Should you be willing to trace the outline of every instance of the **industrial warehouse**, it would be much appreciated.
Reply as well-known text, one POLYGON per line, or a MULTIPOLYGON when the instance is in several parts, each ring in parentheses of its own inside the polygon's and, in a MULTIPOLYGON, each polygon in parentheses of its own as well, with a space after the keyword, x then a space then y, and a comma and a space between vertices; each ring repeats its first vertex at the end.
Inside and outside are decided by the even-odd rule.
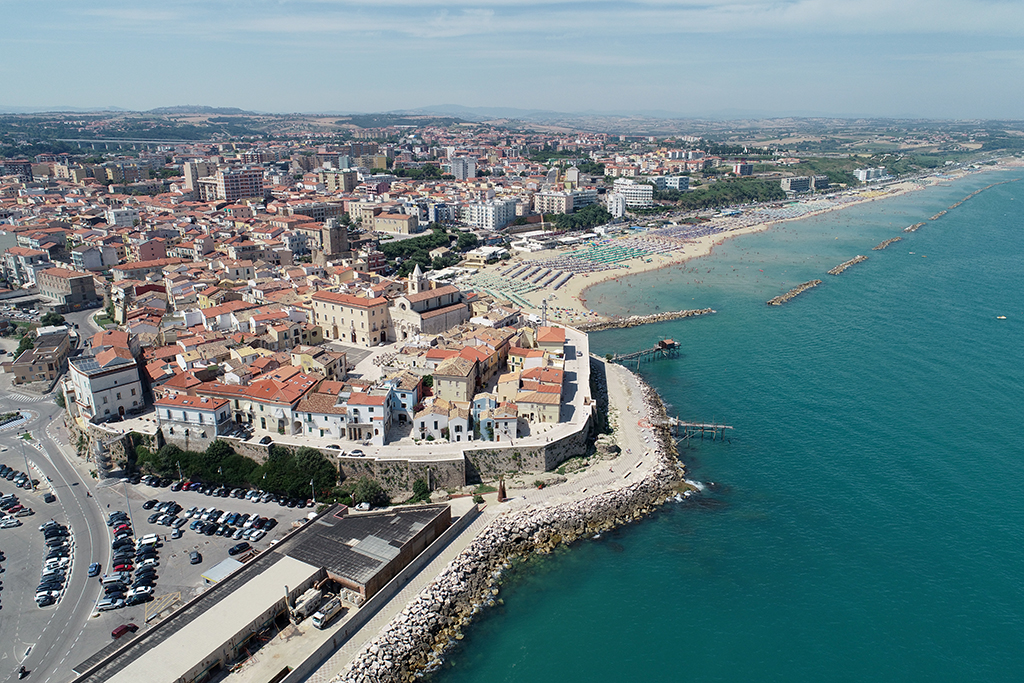
POLYGON ((122 646, 103 651, 76 667, 77 682, 117 682, 188 683, 205 680, 251 652, 254 638, 269 627, 311 616, 322 595, 334 594, 348 609, 356 611, 451 526, 451 507, 443 504, 396 508, 383 511, 349 515, 345 507, 334 506, 326 510, 177 610, 164 620, 122 646))

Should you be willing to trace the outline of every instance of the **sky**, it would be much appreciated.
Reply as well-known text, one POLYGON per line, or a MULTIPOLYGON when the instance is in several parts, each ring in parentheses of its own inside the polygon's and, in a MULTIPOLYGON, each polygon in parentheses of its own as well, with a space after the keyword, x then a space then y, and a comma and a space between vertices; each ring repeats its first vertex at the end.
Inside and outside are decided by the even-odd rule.
POLYGON ((135 110, 186 104, 231 107, 270 112, 379 112, 446 104, 578 112, 671 112, 680 116, 807 115, 949 118, 1024 118, 1024 1, 966 0, 465 0, 191 0, 77 1, 0 0, 0 40, 5 58, 0 61, 0 107, 120 107, 135 110))

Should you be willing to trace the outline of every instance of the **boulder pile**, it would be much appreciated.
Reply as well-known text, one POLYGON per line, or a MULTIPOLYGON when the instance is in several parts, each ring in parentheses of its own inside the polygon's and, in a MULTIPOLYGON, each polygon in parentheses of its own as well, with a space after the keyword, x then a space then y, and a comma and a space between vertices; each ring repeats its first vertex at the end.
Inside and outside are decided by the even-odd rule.
MULTIPOLYGON (((557 546, 638 520, 674 494, 674 489, 683 479, 683 469, 677 458, 670 432, 663 430, 649 455, 653 463, 645 475, 630 484, 572 501, 548 506, 534 506, 499 516, 422 591, 365 647, 333 681, 351 683, 407 683, 440 668, 445 654, 463 638, 463 631, 484 608, 497 604, 501 574, 510 567, 510 560, 536 553, 548 553, 557 546)), ((647 408, 654 421, 665 416, 664 404, 652 389, 641 382, 647 408)))

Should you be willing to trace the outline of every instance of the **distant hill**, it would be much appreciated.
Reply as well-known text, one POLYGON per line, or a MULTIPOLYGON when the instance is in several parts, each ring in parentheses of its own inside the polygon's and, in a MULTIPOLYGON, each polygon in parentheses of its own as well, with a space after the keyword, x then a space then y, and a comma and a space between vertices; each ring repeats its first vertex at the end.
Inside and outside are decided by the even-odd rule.
POLYGON ((463 119, 450 116, 437 116, 432 114, 405 112, 388 112, 372 114, 354 114, 346 115, 335 123, 342 124, 349 124, 364 128, 377 128, 391 126, 447 126, 467 122, 463 119))
POLYGON ((217 115, 254 115, 255 112, 248 111, 233 107, 216 107, 189 105, 178 105, 180 106, 162 107, 149 110, 145 113, 161 115, 186 115, 190 114, 217 115))
POLYGON ((470 121, 484 121, 498 119, 543 120, 564 116, 562 113, 547 110, 531 109, 522 109, 507 107, 471 107, 453 104, 442 104, 394 112, 410 115, 452 115, 470 121))

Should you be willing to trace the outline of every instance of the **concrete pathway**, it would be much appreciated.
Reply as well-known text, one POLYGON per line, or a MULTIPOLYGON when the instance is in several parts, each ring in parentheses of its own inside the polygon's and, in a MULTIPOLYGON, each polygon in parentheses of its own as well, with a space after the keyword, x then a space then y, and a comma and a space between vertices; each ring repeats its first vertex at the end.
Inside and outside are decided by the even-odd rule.
POLYGON ((376 637, 379 633, 416 595, 433 581, 447 565, 471 543, 482 530, 496 518, 504 508, 488 506, 460 535, 456 537, 429 563, 415 575, 409 581, 393 598, 340 648, 312 674, 305 680, 309 683, 327 683, 343 669, 369 641, 376 637))
MULTIPOLYGON (((650 457, 656 444, 654 429, 648 426, 650 417, 644 409, 643 394, 637 377, 621 366, 606 363, 609 398, 609 418, 616 427, 616 440, 622 451, 615 459, 598 462, 581 473, 568 475, 566 482, 539 489, 521 489, 508 491, 509 500, 501 504, 489 504, 483 513, 407 584, 393 599, 312 675, 306 680, 312 683, 327 683, 335 676, 425 587, 431 583, 445 566, 461 552, 491 521, 504 512, 529 507, 544 507, 581 498, 626 485, 641 478, 654 466, 655 459, 650 457)), ((484 496, 490 503, 494 494, 484 496)))

